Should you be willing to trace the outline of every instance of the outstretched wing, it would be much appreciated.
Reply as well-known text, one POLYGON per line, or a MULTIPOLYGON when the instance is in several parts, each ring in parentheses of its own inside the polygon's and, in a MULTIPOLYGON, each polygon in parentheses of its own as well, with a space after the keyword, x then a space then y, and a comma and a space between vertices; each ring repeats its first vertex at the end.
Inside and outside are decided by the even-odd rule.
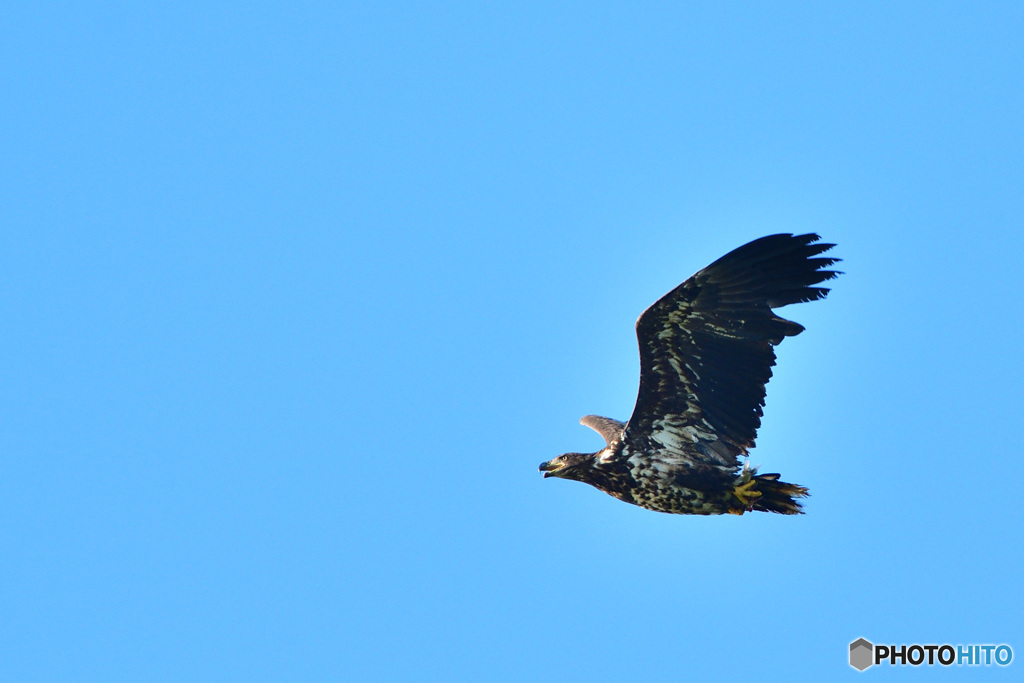
POLYGON ((591 428, 598 432, 609 446, 614 442, 620 439, 622 432, 626 425, 619 421, 610 418, 594 415, 586 415, 580 419, 580 424, 591 428))
POLYGON ((640 385, 636 404, 623 438, 636 450, 657 451, 699 464, 737 466, 739 457, 753 447, 765 400, 765 388, 775 363, 774 347, 785 337, 801 333, 803 326, 774 315, 772 308, 824 298, 830 290, 814 286, 840 274, 826 269, 840 259, 817 256, 835 245, 818 243, 818 235, 777 234, 755 240, 725 255, 678 286, 646 310, 636 323, 641 362, 640 385))

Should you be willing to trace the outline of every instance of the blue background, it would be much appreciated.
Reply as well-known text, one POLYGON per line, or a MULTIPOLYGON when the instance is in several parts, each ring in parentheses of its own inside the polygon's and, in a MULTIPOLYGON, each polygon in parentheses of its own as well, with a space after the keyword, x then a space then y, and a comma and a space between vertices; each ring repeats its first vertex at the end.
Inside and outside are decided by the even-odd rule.
MULTIPOLYGON (((0 25, 0 677, 9 680, 607 680, 826 679, 860 675, 846 664, 848 643, 1009 643, 1024 658, 1020 414, 1024 398, 1020 335, 1024 313, 1024 8, 1018 3, 859 3, 846 7, 791 3, 320 3, 7 3, 0 25), (844 274, 826 301, 782 309, 809 329, 782 345, 753 462, 812 489, 805 516, 681 517, 645 512, 577 483, 541 479, 536 465, 564 451, 597 450, 601 439, 576 423, 587 412, 628 418, 639 373, 632 322, 650 302, 723 253, 765 233, 811 231, 837 244, 844 274)), ((1013 672, 961 669, 964 680, 1013 672)))

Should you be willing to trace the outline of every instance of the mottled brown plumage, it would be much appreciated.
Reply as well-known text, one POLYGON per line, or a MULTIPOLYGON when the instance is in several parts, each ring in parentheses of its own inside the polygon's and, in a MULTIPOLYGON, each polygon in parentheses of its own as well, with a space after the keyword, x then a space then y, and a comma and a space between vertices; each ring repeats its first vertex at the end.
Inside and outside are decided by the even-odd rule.
POLYGON ((753 448, 765 398, 765 388, 776 360, 773 348, 785 337, 798 335, 805 328, 775 315, 772 308, 824 298, 829 290, 818 285, 840 274, 827 268, 840 259, 820 256, 835 245, 818 243, 819 236, 782 234, 761 238, 736 249, 695 274, 647 309, 635 323, 641 358, 640 386, 634 410, 628 424, 590 414, 580 421, 603 435, 608 446, 595 454, 570 453, 540 465, 545 475, 586 482, 624 501, 657 511, 682 514, 740 514, 753 509, 792 515, 801 511, 797 498, 807 496, 806 488, 780 481, 778 474, 759 474, 739 461, 753 448))

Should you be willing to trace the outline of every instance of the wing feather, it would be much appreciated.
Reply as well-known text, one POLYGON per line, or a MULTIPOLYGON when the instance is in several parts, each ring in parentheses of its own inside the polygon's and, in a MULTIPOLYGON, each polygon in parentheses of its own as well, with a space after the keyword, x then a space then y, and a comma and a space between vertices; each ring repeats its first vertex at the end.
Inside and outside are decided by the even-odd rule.
POLYGON ((594 415, 586 415, 580 419, 580 424, 591 428, 599 433, 604 439, 607 445, 610 445, 621 438, 622 432, 626 425, 619 421, 610 418, 594 415))
POLYGON ((765 388, 776 360, 773 348, 785 337, 801 333, 803 326, 775 315, 772 308, 824 298, 830 289, 815 286, 840 274, 827 268, 840 259, 819 256, 835 245, 818 242, 818 235, 779 234, 761 238, 734 250, 695 274, 649 307, 638 319, 636 326, 641 362, 641 374, 637 402, 623 437, 633 451, 656 452, 703 465, 736 466, 740 457, 753 447, 765 400, 765 388))

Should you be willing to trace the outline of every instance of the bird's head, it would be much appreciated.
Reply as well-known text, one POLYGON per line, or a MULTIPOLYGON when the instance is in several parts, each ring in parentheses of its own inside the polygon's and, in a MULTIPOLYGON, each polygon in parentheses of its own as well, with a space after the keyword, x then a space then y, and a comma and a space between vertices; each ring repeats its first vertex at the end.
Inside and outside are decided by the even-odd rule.
POLYGON ((539 470, 544 473, 544 477, 555 477, 585 481, 590 477, 586 476, 592 468, 595 454, 567 453, 539 465, 539 470))

